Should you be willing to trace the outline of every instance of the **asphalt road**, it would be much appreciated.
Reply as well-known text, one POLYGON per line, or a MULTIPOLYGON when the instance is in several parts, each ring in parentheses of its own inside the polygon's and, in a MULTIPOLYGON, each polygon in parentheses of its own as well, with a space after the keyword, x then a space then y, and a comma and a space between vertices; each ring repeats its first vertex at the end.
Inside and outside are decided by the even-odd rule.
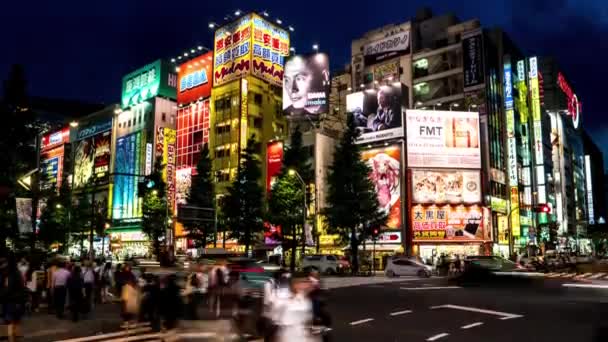
MULTIPOLYGON (((562 287, 562 282, 547 280, 541 284, 518 287, 499 287, 493 286, 459 287, 449 283, 444 279, 408 280, 402 282, 352 287, 330 290, 329 310, 333 317, 332 332, 334 341, 444 341, 451 342, 548 341, 555 342, 560 341, 577 342, 594 341, 594 336, 601 314, 608 302, 608 290, 573 289, 562 287)), ((602 317, 608 322, 608 311, 602 317)))

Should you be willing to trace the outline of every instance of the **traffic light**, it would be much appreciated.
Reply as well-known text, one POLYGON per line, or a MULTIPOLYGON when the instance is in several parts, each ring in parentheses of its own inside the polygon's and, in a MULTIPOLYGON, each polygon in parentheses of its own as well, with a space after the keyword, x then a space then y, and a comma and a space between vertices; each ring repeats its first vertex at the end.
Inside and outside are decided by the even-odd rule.
POLYGON ((379 236, 380 231, 379 230, 378 228, 373 228, 371 234, 373 240, 377 240, 379 236))
POLYGON ((544 213, 547 214, 551 213, 551 208, 549 205, 545 204, 541 204, 536 207, 536 212, 540 213, 544 213))

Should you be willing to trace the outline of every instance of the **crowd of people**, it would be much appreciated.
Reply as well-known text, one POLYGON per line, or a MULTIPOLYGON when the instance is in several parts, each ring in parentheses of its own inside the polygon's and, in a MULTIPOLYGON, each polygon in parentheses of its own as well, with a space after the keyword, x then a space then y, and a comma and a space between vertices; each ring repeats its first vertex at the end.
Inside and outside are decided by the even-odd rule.
POLYGON ((319 330, 312 327, 330 326, 329 316, 325 310, 325 302, 319 276, 315 271, 308 274, 292 274, 283 270, 277 272, 265 282, 263 289, 252 292, 250 286, 243 284, 247 277, 229 269, 225 260, 209 265, 195 264, 184 278, 174 273, 161 276, 142 269, 135 273, 129 264, 118 264, 113 266, 111 262, 94 261, 70 262, 59 259, 42 264, 30 263, 23 257, 18 263, 14 255, 0 258, 0 298, 2 305, 2 315, 8 327, 9 342, 21 336, 20 325, 23 316, 34 313, 55 315, 60 319, 69 319, 76 322, 91 315, 96 306, 105 303, 119 303, 121 316, 127 329, 140 322, 148 322, 155 331, 175 331, 181 318, 189 320, 227 318, 232 319, 236 332, 264 335, 265 341, 313 341, 320 337, 329 338, 319 330))

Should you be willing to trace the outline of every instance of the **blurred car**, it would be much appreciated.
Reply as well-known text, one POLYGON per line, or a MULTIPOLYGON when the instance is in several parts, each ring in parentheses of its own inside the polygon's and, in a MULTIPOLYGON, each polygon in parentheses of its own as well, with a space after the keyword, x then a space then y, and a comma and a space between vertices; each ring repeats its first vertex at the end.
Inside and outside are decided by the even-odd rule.
POLYGON ((489 283, 493 282, 499 284, 504 285, 516 283, 528 283, 537 279, 543 279, 543 273, 531 272, 523 266, 501 257, 497 256, 467 256, 465 259, 465 266, 464 271, 457 276, 455 280, 459 283, 489 283))
POLYGON ((431 276, 432 272, 432 268, 414 259, 408 258, 399 257, 395 258, 388 259, 387 264, 385 271, 385 275, 388 277, 405 276, 417 276, 426 278, 431 276))
POLYGON ((335 255, 314 254, 314 255, 305 256, 302 262, 302 266, 301 268, 305 271, 309 271, 314 269, 323 274, 337 274, 342 267, 343 263, 341 263, 335 255))
POLYGON ((243 272, 248 273, 260 273, 265 272, 264 268, 258 264, 256 260, 249 258, 229 258, 227 268, 232 272, 243 273, 243 272))

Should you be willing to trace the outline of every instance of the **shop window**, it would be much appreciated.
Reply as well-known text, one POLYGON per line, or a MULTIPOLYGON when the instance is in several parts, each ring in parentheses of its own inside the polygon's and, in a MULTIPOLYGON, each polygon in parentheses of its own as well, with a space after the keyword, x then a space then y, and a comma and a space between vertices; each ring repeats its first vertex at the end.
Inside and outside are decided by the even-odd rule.
POLYGON ((163 112, 161 115, 161 120, 164 122, 166 122, 166 113, 163 112))

